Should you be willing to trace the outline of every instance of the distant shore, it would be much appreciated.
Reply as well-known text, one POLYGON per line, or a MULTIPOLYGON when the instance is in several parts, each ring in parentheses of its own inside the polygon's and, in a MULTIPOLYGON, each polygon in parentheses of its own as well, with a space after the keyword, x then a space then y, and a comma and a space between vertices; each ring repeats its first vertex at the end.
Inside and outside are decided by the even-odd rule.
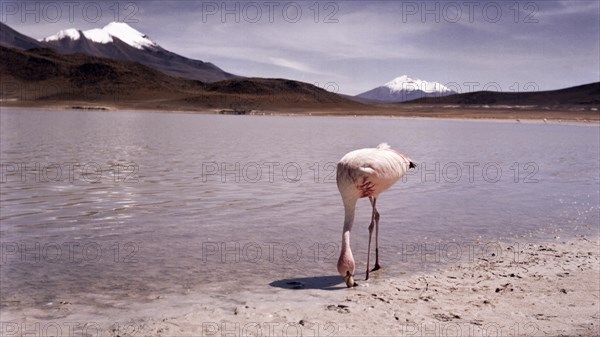
POLYGON ((0 103, 0 107, 5 108, 75 109, 80 110, 99 110, 114 111, 129 110, 153 112, 167 112, 201 114, 248 115, 282 115, 315 116, 395 117, 416 118, 422 117, 433 118, 456 119, 483 119, 525 121, 556 122, 566 121, 596 124, 600 123, 600 107, 591 106, 535 107, 479 106, 446 106, 406 104, 375 106, 368 106, 361 110, 343 108, 327 107, 312 107, 254 109, 205 108, 188 105, 150 102, 140 102, 124 104, 115 104, 100 102, 53 102, 51 103, 6 101, 0 103))

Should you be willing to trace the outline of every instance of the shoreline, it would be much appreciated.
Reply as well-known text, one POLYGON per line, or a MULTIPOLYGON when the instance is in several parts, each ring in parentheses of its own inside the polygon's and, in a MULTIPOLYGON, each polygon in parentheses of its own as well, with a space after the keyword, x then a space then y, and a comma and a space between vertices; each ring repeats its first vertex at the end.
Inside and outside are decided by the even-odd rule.
MULTIPOLYGON (((264 337, 266 327, 273 327, 276 335, 295 335, 300 331, 302 335, 335 336, 478 336, 597 336, 600 331, 600 291, 598 239, 577 238, 563 243, 540 243, 524 247, 516 260, 482 260, 458 264, 435 271, 399 278, 368 281, 356 288, 331 291, 320 289, 293 289, 295 285, 277 292, 275 298, 270 293, 241 295, 246 300, 228 310, 210 314, 203 310, 193 310, 184 317, 177 318, 170 322, 182 328, 172 331, 173 335, 221 336, 225 331, 239 332, 234 336, 243 336, 260 325, 264 337), (194 323, 201 319, 203 323, 200 327, 194 323)), ((146 334, 157 332, 150 330, 146 334)))
POLYGON ((237 116, 269 116, 292 117, 328 117, 351 118, 398 119, 406 119, 465 121, 503 122, 508 123, 564 125, 591 126, 600 126, 600 112, 593 112, 595 119, 591 119, 589 114, 580 114, 559 118, 555 115, 544 119, 539 114, 539 110, 533 111, 510 111, 524 113, 518 117, 507 115, 496 114, 492 111, 470 107, 462 109, 463 112, 455 113, 460 108, 450 108, 450 111, 444 111, 445 108, 440 108, 441 113, 400 113, 396 110, 382 109, 355 111, 344 111, 344 112, 314 109, 283 110, 273 110, 257 111, 246 114, 239 114, 220 113, 220 109, 191 110, 187 109, 155 109, 140 107, 121 107, 106 105, 87 105, 83 104, 71 105, 24 106, 20 105, 6 105, 0 104, 0 108, 19 109, 88 111, 123 112, 186 114, 237 116))
POLYGON ((73 304, 67 299, 42 310, 35 308, 26 309, 18 315, 4 314, 4 323, 18 328, 26 322, 42 322, 41 326, 69 322, 94 322, 102 331, 101 336, 297 336, 489 336, 597 336, 600 331, 600 238, 595 234, 560 241, 505 245, 508 255, 484 258, 443 266, 439 269, 410 275, 394 276, 386 275, 385 269, 372 275, 372 279, 348 290, 338 275, 323 276, 301 279, 285 279, 245 289, 233 289, 235 282, 224 282, 208 293, 168 294, 151 295, 144 301, 132 303, 125 300, 112 301, 100 294, 89 294, 90 302, 73 304), (61 318, 43 322, 49 309, 61 318))

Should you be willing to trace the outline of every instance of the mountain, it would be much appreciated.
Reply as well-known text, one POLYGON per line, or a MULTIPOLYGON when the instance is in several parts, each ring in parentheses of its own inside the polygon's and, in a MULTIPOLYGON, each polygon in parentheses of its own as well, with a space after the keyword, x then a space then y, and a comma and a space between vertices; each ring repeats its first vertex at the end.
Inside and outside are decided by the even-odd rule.
POLYGON ((558 90, 531 92, 502 92, 482 91, 452 95, 453 96, 441 97, 423 98, 409 102, 420 104, 441 104, 464 105, 504 105, 521 106, 528 105, 547 106, 570 105, 600 105, 600 82, 587 84, 558 90))
POLYGON ((52 48, 63 54, 83 53, 91 56, 104 57, 116 60, 138 62, 169 75, 207 82, 213 82, 240 77, 224 71, 211 63, 190 59, 169 51, 163 48, 144 34, 124 23, 112 22, 104 27, 83 31, 73 28, 60 31, 56 34, 46 37, 40 41, 44 46, 52 48))
POLYGON ((378 102, 404 102, 426 97, 438 97, 450 95, 455 93, 441 84, 436 82, 428 82, 423 80, 412 78, 406 75, 403 75, 392 80, 378 87, 355 96, 357 99, 378 102))
POLYGON ((4 23, 0 22, 0 46, 22 49, 42 48, 46 45, 34 39, 20 33, 16 31, 4 23))
POLYGON ((94 104, 124 108, 134 108, 160 110, 186 110, 205 111, 211 109, 223 109, 235 113, 247 113, 252 110, 320 108, 330 109, 347 108, 364 109, 363 105, 343 98, 336 94, 306 83, 282 79, 237 78, 213 83, 207 83, 168 75, 136 62, 114 60, 81 54, 60 54, 51 49, 33 49, 25 50, 0 46, 0 77, 2 81, 0 88, 0 102, 10 102, 14 105, 34 106, 41 105, 76 106, 94 104))
POLYGON ((89 56, 84 54, 64 55, 49 49, 37 49, 21 50, 14 48, 0 47, 0 75, 2 79, 2 98, 14 101, 88 101, 101 100, 115 94, 119 94, 121 99, 141 99, 155 97, 159 94, 166 95, 188 89, 193 90, 201 87, 203 83, 171 77, 158 71, 134 62, 127 62, 89 56))

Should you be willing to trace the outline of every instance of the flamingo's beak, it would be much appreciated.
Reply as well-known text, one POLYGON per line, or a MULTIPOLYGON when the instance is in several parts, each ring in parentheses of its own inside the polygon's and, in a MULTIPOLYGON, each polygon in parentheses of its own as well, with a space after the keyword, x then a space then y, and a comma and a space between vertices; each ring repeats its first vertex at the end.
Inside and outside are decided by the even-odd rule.
POLYGON ((352 276, 348 270, 345 277, 344 275, 344 280, 348 288, 354 287, 359 285, 354 281, 353 274, 352 276))

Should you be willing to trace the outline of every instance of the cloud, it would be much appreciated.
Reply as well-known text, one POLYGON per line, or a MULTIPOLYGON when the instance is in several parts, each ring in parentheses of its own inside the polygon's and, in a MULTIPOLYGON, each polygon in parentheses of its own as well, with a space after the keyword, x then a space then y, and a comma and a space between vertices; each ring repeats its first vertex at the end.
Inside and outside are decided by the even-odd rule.
POLYGON ((317 71, 313 69, 309 66, 300 62, 292 61, 281 58, 275 57, 270 57, 269 60, 271 64, 282 67, 291 69, 300 72, 302 72, 314 74, 324 74, 321 72, 317 71))

